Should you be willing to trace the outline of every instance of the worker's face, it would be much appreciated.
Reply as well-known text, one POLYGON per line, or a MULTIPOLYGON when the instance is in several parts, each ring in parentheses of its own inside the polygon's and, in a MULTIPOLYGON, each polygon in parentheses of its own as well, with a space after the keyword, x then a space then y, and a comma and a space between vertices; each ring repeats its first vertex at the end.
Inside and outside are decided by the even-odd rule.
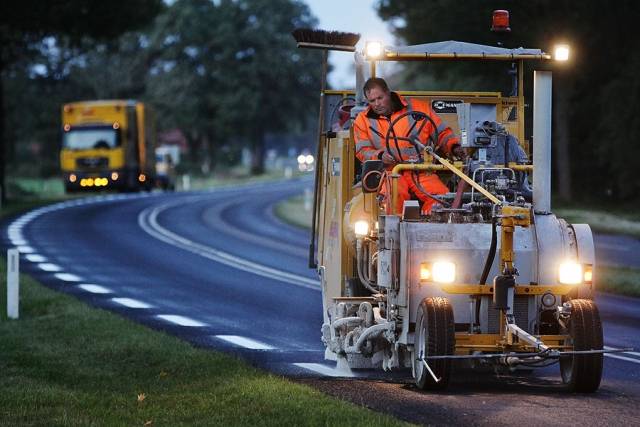
POLYGON ((375 86, 366 93, 366 97, 369 105, 374 112, 380 115, 387 115, 391 114, 392 110, 391 99, 390 92, 384 90, 379 87, 375 86))

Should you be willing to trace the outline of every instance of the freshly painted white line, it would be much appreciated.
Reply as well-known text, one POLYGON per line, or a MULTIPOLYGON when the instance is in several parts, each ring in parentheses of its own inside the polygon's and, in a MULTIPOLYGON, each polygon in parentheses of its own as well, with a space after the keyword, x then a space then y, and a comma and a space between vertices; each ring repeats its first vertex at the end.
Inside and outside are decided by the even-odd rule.
POLYGON ((157 317, 161 319, 181 326, 194 327, 204 327, 208 325, 199 321, 182 316, 176 315, 157 315, 157 317))
MULTIPOLYGON (((623 352, 623 354, 627 354, 635 356, 640 357, 640 352, 637 352, 629 351, 627 352, 623 352)), ((618 350, 618 348, 612 347, 604 346, 602 347, 606 350, 618 350)))
POLYGON ((28 254, 29 253, 34 253, 35 251, 35 249, 30 246, 18 246, 18 249, 20 253, 28 254))
POLYGON ((54 275, 57 279, 68 282, 81 282, 83 279, 76 275, 68 273, 58 273, 54 275))
POLYGON ((118 304, 131 308, 146 309, 151 308, 152 306, 144 302, 129 298, 112 298, 112 302, 113 301, 118 304))
POLYGON ((13 246, 25 246, 29 243, 26 240, 22 239, 10 239, 13 246))
POLYGON ((314 363, 294 363, 294 365, 326 376, 337 377, 354 377, 354 374, 345 370, 337 370, 339 369, 329 367, 325 365, 314 363))
POLYGON ((232 335, 216 335, 215 337, 222 340, 226 341, 237 346, 257 350, 272 350, 276 348, 268 345, 261 342, 244 337, 240 336, 232 335))
POLYGON ((149 208, 141 212, 138 217, 138 223, 143 230, 154 237, 169 244, 197 254, 201 256, 232 267, 241 270, 272 279, 319 291, 320 291, 319 281, 311 279, 307 277, 283 271, 247 260, 239 257, 192 241, 174 233, 159 225, 157 218, 161 211, 186 202, 183 200, 177 203, 166 204, 159 207, 155 207, 149 208))
POLYGON ((41 263, 46 261, 47 260, 46 257, 43 256, 38 254, 27 254, 26 256, 25 254, 25 259, 30 262, 37 263, 41 263))
POLYGON ((626 361, 635 363, 640 364, 640 360, 618 355, 619 354, 605 353, 603 354, 607 357, 608 357, 626 361))
POLYGON ((37 265, 40 269, 49 272, 58 272, 62 270, 63 269, 59 266, 55 264, 49 263, 41 263, 37 265))
POLYGON ((113 293, 110 289, 103 287, 99 285, 91 284, 80 284, 82 285, 78 285, 78 287, 88 292, 98 294, 104 294, 113 293))

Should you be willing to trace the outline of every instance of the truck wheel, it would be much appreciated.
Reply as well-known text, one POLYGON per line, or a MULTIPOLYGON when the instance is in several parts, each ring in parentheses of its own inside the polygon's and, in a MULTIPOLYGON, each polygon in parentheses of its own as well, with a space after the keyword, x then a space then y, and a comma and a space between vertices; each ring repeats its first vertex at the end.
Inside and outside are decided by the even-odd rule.
POLYGON ((451 368, 451 359, 426 360, 439 382, 436 382, 420 359, 427 356, 444 355, 453 355, 455 348, 455 329, 453 311, 448 299, 440 297, 424 298, 418 309, 416 323, 414 352, 413 356, 413 373, 416 384, 420 389, 431 390, 444 390, 448 385, 451 368))
MULTIPOLYGON (((599 312, 593 301, 584 299, 570 300, 571 308, 571 315, 567 329, 561 332, 570 335, 569 343, 573 344, 573 350, 601 350, 603 346, 603 335, 599 312)), ((569 390, 575 392, 596 392, 601 382, 603 363, 603 353, 583 354, 570 355, 560 358, 560 368, 563 382, 568 385, 569 390)))

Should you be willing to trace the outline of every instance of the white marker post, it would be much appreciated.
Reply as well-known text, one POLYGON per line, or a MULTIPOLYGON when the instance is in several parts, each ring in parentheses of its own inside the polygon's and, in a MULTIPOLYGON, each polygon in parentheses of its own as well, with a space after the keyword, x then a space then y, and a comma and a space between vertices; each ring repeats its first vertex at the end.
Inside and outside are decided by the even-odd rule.
POLYGON ((9 249, 7 252, 7 316, 11 319, 19 319, 19 251, 16 249, 9 249))

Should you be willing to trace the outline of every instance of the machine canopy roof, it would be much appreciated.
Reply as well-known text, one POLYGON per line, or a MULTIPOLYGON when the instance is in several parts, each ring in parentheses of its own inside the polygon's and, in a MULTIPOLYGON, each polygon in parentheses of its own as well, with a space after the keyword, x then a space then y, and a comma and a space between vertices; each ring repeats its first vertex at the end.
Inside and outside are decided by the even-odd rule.
POLYGON ((401 59, 404 57, 415 59, 422 57, 426 58, 437 57, 443 58, 447 57, 474 58, 500 59, 517 58, 525 59, 530 56, 533 59, 548 59, 550 56, 539 49, 519 48, 513 49, 449 40, 451 41, 446 41, 399 47, 391 46, 385 47, 385 55, 387 59, 401 59))

